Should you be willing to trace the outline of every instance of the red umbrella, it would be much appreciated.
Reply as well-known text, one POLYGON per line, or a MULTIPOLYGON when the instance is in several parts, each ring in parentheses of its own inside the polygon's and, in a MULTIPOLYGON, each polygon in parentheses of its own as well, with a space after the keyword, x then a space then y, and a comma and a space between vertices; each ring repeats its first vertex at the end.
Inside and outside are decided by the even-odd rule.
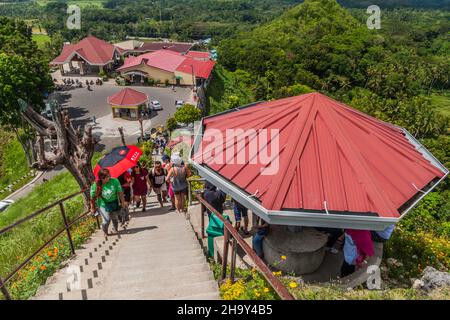
POLYGON ((105 168, 110 171, 111 177, 116 178, 130 168, 136 166, 139 159, 143 153, 141 149, 135 146, 124 146, 115 148, 108 154, 103 157, 94 168, 94 174, 97 180, 100 169, 105 168))

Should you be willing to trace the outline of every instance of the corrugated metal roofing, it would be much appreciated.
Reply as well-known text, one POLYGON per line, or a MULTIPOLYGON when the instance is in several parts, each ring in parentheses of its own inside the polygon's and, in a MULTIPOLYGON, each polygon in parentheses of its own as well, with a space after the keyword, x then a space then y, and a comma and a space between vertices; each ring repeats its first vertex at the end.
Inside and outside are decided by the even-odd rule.
MULTIPOLYGON (((218 129, 225 135, 227 129, 279 129, 279 156, 272 155, 272 161, 265 165, 260 163, 252 164, 249 158, 250 141, 256 138, 246 138, 244 148, 246 160, 243 164, 230 163, 216 164, 212 157, 205 157, 208 146, 220 151, 216 155, 220 154, 229 160, 236 156, 239 146, 238 142, 246 137, 242 135, 234 141, 221 142, 202 140, 203 153, 199 151, 192 157, 196 163, 206 165, 244 191, 255 196, 267 210, 284 211, 323 212, 395 218, 400 216, 399 208, 410 200, 422 189, 435 179, 442 178, 445 174, 422 156, 405 136, 402 129, 378 120, 319 93, 313 93, 262 103, 204 119, 204 131, 211 129, 218 129), (262 175, 261 170, 274 164, 279 160, 279 168, 275 175, 262 175), (234 149, 227 154, 232 145, 234 149)), ((269 136, 268 150, 271 150, 274 145, 269 136)))

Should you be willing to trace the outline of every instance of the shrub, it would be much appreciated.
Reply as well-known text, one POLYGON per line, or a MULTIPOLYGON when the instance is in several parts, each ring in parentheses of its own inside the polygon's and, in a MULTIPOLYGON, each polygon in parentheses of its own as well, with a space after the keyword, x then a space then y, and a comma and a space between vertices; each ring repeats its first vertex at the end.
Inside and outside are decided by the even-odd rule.
POLYGON ((173 117, 171 117, 166 120, 166 129, 170 132, 171 132, 176 129, 177 125, 177 122, 175 118, 173 117))
POLYGON ((184 106, 178 109, 175 113, 174 117, 177 122, 180 123, 188 124, 201 119, 202 113, 201 115, 201 110, 195 106, 190 104, 185 104, 184 106))
POLYGON ((140 159, 139 160, 140 164, 147 169, 153 167, 152 158, 154 147, 153 143, 150 141, 145 141, 141 146, 143 153, 140 159))

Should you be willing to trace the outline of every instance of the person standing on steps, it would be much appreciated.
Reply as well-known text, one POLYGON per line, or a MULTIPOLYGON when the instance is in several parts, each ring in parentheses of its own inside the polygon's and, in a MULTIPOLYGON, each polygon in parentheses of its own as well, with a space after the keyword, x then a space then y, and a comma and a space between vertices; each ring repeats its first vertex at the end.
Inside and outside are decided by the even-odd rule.
POLYGON ((108 169, 101 169, 98 174, 98 181, 91 186, 90 193, 91 198, 90 203, 90 208, 93 215, 97 210, 102 217, 102 229, 106 237, 109 235, 108 230, 111 220, 113 224, 113 234, 118 234, 118 217, 120 213, 120 209, 126 207, 122 187, 118 179, 112 178, 108 169))
POLYGON ((122 215, 119 216, 122 227, 125 223, 125 222, 129 221, 129 205, 131 201, 131 173, 130 175, 131 170, 130 169, 126 171, 121 175, 120 175, 118 179, 121 184, 123 191, 126 208, 126 209, 122 210, 122 215))
MULTIPOLYGON (((217 189, 217 187, 207 181, 205 185, 204 198, 209 204, 221 214, 223 214, 223 206, 226 199, 226 194, 222 191, 217 189)), ((210 216, 211 212, 207 209, 208 216, 210 216)))
MULTIPOLYGON (((175 197, 172 189, 172 185, 171 182, 166 180, 167 195, 168 195, 171 201, 172 206, 171 206, 170 210, 176 210, 175 203, 175 197)), ((168 173, 172 166, 170 157, 166 154, 165 153, 162 157, 162 168, 164 168, 168 173)), ((165 192, 163 189, 162 194, 164 200, 165 198, 165 192)))
POLYGON ((159 202, 161 207, 163 207, 162 188, 166 183, 165 181, 167 174, 160 161, 155 161, 155 165, 153 169, 151 170, 150 175, 150 180, 153 191, 156 193, 158 201, 159 202))
POLYGON ((141 167, 139 162, 138 165, 134 167, 131 174, 133 195, 134 196, 134 200, 136 204, 136 208, 140 208, 141 200, 143 205, 142 212, 145 212, 147 203, 147 195, 149 188, 151 184, 149 180, 148 173, 147 169, 141 167))
POLYGON ((191 173, 189 167, 183 163, 182 159, 178 154, 174 154, 171 159, 172 161, 172 166, 168 172, 166 180, 167 182, 171 181, 173 191, 175 198, 175 202, 176 210, 180 213, 186 213, 185 202, 188 190, 188 185, 187 178, 191 176, 191 173))

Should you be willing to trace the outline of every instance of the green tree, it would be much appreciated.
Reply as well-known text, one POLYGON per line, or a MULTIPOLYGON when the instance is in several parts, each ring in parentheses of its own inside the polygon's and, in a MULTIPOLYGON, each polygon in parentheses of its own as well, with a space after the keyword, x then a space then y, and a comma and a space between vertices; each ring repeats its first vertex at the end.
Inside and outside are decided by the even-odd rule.
POLYGON ((169 132, 170 134, 176 129, 177 125, 177 120, 173 117, 169 117, 166 121, 166 128, 169 132))
POLYGON ((175 120, 179 123, 187 124, 192 123, 201 119, 202 113, 201 115, 201 110, 195 106, 190 104, 185 104, 185 105, 181 107, 175 112, 174 116, 175 120))

